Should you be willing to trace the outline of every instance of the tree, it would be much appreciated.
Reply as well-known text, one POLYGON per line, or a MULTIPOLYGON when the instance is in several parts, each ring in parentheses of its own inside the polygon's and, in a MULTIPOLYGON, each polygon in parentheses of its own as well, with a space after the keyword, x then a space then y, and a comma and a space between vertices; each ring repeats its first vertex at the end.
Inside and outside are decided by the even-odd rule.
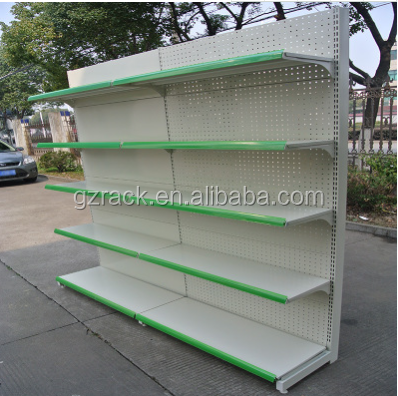
MULTIPOLYGON (((35 68, 31 68, 23 73, 14 74, 7 78, 0 81, 0 111, 2 114, 2 120, 3 128, 6 129, 7 119, 18 118, 16 119, 21 119, 26 115, 32 113, 32 103, 28 102, 27 100, 29 96, 36 94, 40 91, 40 85, 43 78, 43 72, 35 68)), ((0 75, 3 76, 12 72, 12 68, 6 61, 4 57, 4 48, 1 44, 0 49, 0 75)))
POLYGON ((2 23, 2 41, 7 47, 5 55, 9 64, 15 67, 32 64, 42 67, 48 74, 43 86, 45 91, 50 90, 62 89, 68 87, 66 71, 79 68, 157 48, 162 45, 164 32, 162 20, 165 7, 164 3, 127 2, 123 3, 111 2, 46 2, 23 2, 15 4, 12 8, 12 13, 16 19, 8 26, 2 23))
MULTIPOLYGON (((352 2, 350 9, 350 19, 355 22, 351 25, 350 33, 354 34, 359 31, 369 30, 379 50, 380 56, 379 64, 373 77, 364 71, 354 65, 350 59, 350 67, 355 73, 351 72, 350 75, 353 80, 359 84, 376 90, 376 92, 380 92, 388 76, 388 72, 390 69, 391 49, 396 40, 397 30, 397 5, 394 1, 391 4, 394 17, 388 38, 384 40, 381 35, 369 12, 374 7, 369 3, 352 2)), ((378 95, 373 99, 367 99, 364 118, 365 122, 365 127, 374 127, 377 116, 377 112, 372 109, 378 109, 380 99, 378 95)))

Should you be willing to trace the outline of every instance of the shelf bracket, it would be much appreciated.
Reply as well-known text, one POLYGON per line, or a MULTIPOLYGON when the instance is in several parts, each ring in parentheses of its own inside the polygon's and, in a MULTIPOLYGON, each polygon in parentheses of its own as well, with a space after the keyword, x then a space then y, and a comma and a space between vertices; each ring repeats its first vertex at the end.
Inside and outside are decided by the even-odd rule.
POLYGON ((160 85, 148 84, 146 87, 153 90, 159 94, 160 96, 164 98, 166 95, 166 89, 165 87, 160 85))
POLYGON ((314 147, 314 149, 321 149, 327 152, 332 157, 330 158, 334 158, 334 147, 331 145, 324 145, 322 146, 314 147))

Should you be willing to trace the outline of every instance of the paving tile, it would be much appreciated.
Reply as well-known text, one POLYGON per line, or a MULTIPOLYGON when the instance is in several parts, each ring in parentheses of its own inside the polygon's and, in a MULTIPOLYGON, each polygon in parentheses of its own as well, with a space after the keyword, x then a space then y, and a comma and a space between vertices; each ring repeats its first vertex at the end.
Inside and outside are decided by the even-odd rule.
POLYGON ((46 332, 30 338, 14 342, 0 347, 0 396, 7 396, 133 396, 164 396, 170 394, 145 374, 99 338, 91 333, 87 334, 86 329, 82 324, 78 323, 66 327, 46 332))
POLYGON ((82 321, 104 315, 115 311, 110 308, 78 293, 74 292, 67 288, 60 287, 55 280, 56 276, 63 275, 99 265, 98 251, 96 247, 85 243, 65 238, 66 240, 12 251, 0 252, 0 260, 2 261, 23 277, 30 283, 38 287, 42 292, 61 305, 79 320, 82 321))
POLYGON ((0 278, 1 282, 0 291, 0 345, 11 342, 60 327, 76 322, 75 318, 62 308, 34 287, 6 267, 4 264, 0 263, 0 278))

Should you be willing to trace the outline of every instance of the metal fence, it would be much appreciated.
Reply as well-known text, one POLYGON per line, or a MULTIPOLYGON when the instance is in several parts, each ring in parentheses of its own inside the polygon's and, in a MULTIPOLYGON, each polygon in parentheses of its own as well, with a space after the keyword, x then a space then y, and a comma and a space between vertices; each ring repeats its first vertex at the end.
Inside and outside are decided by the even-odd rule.
POLYGON ((388 86, 383 89, 366 89, 356 90, 350 89, 349 114, 348 151, 350 164, 363 166, 363 160, 364 156, 382 152, 387 155, 392 155, 397 153, 397 91, 388 86))
POLYGON ((30 119, 28 124, 32 142, 34 144, 36 144, 40 142, 51 142, 53 141, 52 137, 50 124, 48 121, 44 122, 41 120, 33 122, 30 119))

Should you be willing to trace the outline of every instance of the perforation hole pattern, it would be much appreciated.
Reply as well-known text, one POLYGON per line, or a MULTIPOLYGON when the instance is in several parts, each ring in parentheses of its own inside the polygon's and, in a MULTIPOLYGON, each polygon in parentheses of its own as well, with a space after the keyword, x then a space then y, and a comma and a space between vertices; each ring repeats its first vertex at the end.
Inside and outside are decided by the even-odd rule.
MULTIPOLYGON (((169 85, 165 102, 168 119, 169 137, 171 141, 207 140, 246 140, 250 141, 273 140, 330 140, 336 138, 335 107, 336 83, 321 66, 307 65, 169 85)), ((203 189, 207 185, 218 185, 227 191, 236 190, 243 184, 255 191, 266 189, 270 194, 283 189, 301 189, 321 190, 325 192, 326 206, 336 210, 333 190, 337 187, 335 177, 338 163, 321 150, 284 153, 175 151, 173 155, 175 186, 182 189, 203 189)), ((182 242, 326 278, 333 279, 333 228, 321 220, 288 229, 284 229, 180 212, 179 217, 182 242)), ((162 69, 281 49, 291 52, 337 58, 335 36, 337 11, 331 10, 285 21, 277 24, 267 25, 160 49, 160 61, 162 69)), ((330 345, 333 302, 325 293, 318 293, 285 306, 268 300, 190 276, 186 276, 187 293, 191 297, 324 345, 330 345)))
MULTIPOLYGON (((197 190, 205 191, 206 186, 217 186, 222 190, 228 192, 235 190, 243 191, 243 185, 256 193, 261 190, 267 191, 271 200, 276 202, 280 191, 285 190, 289 192, 300 191, 304 194, 308 191, 322 191, 324 198, 324 207, 331 207, 332 184, 329 176, 332 171, 333 162, 329 154, 322 150, 306 150, 286 152, 238 151, 213 151, 197 150, 193 151, 179 150, 174 153, 174 176, 177 189, 190 191, 197 190)), ((309 206, 314 206, 311 201, 309 206)))
POLYGON ((233 289, 191 276, 186 276, 187 284, 188 296, 195 299, 239 315, 312 341, 324 345, 326 341, 327 314, 328 299, 326 293, 321 293, 289 303, 285 305, 250 294, 233 289))
POLYGON ((201 91, 167 97, 166 102, 168 116, 170 141, 203 140, 207 141, 216 140, 245 140, 249 141, 274 140, 286 140, 290 141, 305 140, 324 140, 333 139, 333 85, 327 80, 316 80, 284 84, 251 86, 247 83, 238 88, 228 89, 220 89, 216 91, 201 91))
POLYGON ((228 219, 219 219, 180 211, 180 218, 182 242, 188 244, 265 263, 328 279, 330 270, 330 242, 331 232, 330 227, 326 222, 320 221, 284 229, 260 224, 249 223, 228 219))
POLYGON ((293 83, 299 83, 305 81, 325 80, 331 82, 329 73, 321 66, 313 64, 260 71, 256 72, 233 75, 234 76, 223 76, 211 78, 204 80, 194 80, 182 83, 167 85, 167 95, 172 96, 184 94, 190 94, 204 92, 216 91, 222 89, 228 90, 251 86, 252 87, 264 85, 269 85, 293 83))
POLYGON ((333 10, 310 15, 288 19, 275 23, 262 25, 225 34, 205 38, 203 39, 159 49, 162 69, 166 69, 176 67, 246 55, 283 49, 289 52, 319 56, 330 57, 334 56, 333 15, 333 10))

